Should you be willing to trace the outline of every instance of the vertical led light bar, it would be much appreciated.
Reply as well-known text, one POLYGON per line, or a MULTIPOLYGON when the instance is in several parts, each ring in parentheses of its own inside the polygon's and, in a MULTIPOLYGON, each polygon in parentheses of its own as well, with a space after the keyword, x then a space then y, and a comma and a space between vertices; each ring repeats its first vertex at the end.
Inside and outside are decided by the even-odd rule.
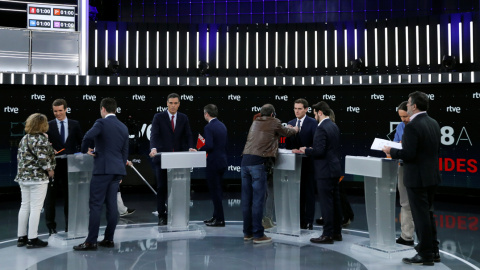
POLYGON ((288 68, 288 32, 285 32, 285 69, 288 68))
POLYGON ((259 45, 258 42, 258 30, 255 35, 255 57, 256 61, 255 65, 257 70, 259 66, 258 60, 260 59, 258 59, 259 55, 258 50, 259 45))
POLYGON ((388 44, 388 29, 386 26, 384 31, 385 33, 385 64, 387 67, 389 63, 388 44))
POLYGON ((249 41, 249 32, 247 32, 246 35, 246 60, 245 58, 246 67, 247 71, 249 68, 249 45, 248 47, 249 41))
POLYGON ((317 39, 318 35, 316 30, 315 32, 315 36, 314 34, 315 42, 314 40, 315 48, 314 46, 315 50, 315 68, 319 67, 318 66, 318 44, 317 39))
MULTIPOLYGON (((238 62, 239 64, 239 33, 237 29, 236 36, 236 67, 237 71, 239 67, 238 62)), ((238 86, 238 83, 237 84, 238 86)))
POLYGON ((374 30, 374 34, 375 46, 375 66, 378 67, 378 39, 377 26, 374 30))
POLYGON ((135 47, 136 51, 135 49, 136 53, 135 55, 136 57, 136 68, 138 68, 139 58, 138 60, 139 56, 139 31, 136 31, 136 49, 135 47))
POLYGON ((197 66, 199 62, 199 49, 200 51, 199 44, 199 33, 197 30, 196 35, 196 62, 195 62, 197 66))
POLYGON ((156 69, 159 69, 159 31, 157 31, 156 34, 156 69))
POLYGON ((275 32, 275 67, 278 67, 278 32, 275 32))
MULTIPOLYGON (((176 67, 178 70, 179 66, 179 46, 180 48, 179 43, 179 31, 177 31, 176 40, 176 67)), ((147 43, 148 45, 148 40, 147 43)))
POLYGON ((166 68, 169 69, 169 57, 170 53, 169 48, 170 50, 169 45, 169 31, 167 31, 166 36, 166 68))
POLYGON ((146 67, 148 70, 149 66, 149 31, 147 31, 146 36, 146 67))
POLYGON ((268 65, 269 53, 268 45, 269 43, 268 44, 269 40, 269 34, 270 33, 266 32, 266 69, 270 68, 269 67, 268 65))
POLYGON ((210 36, 209 30, 208 28, 206 35, 206 60, 204 60, 208 63, 210 62, 209 53, 209 38, 210 40, 209 36, 210 36))
POLYGON ((474 63, 474 58, 473 41, 473 21, 471 21, 470 24, 470 59, 471 63, 474 63))
POLYGON ((295 56, 295 68, 298 68, 298 31, 295 31, 295 46, 294 50, 295 56))
POLYGON ((105 33, 105 68, 109 67, 108 66, 108 30, 106 30, 105 33))
POLYGON ((451 56, 451 23, 448 23, 448 37, 447 35, 448 41, 448 55, 451 56))
POLYGON ((429 25, 427 25, 426 28, 427 34, 426 32, 427 44, 427 65, 430 65, 430 34, 429 25))
POLYGON ((334 30, 334 66, 336 69, 338 65, 337 64, 337 53, 338 55, 337 46, 337 30, 334 30))
POLYGON ((325 68, 329 67, 328 66, 328 57, 327 40, 327 30, 325 30, 324 33, 324 50, 325 58, 324 56, 325 60, 325 68))
POLYGON ((304 48, 305 52, 305 68, 309 67, 308 66, 308 50, 307 50, 308 48, 307 43, 308 39, 307 37, 308 33, 309 32, 305 31, 305 50, 304 48))
POLYGON ((95 29, 95 63, 94 65, 96 69, 98 65, 98 54, 97 50, 98 46, 98 31, 99 30, 95 29))
POLYGON ((399 62, 399 58, 398 53, 399 49, 398 44, 398 27, 395 27, 395 64, 398 68, 399 62))
MULTIPOLYGON (((215 50, 216 52, 216 67, 218 70, 219 66, 219 33, 217 30, 216 35, 216 48, 215 46, 216 50, 215 50)), ((218 86, 218 83, 217 84, 218 86)))
MULTIPOLYGON (((189 37, 190 35, 188 31, 186 34, 186 41, 187 45, 186 50, 186 67, 188 70, 189 66, 189 44, 190 46, 189 37)), ((187 82, 188 84, 188 79, 187 82)))
POLYGON ((437 24, 437 59, 439 66, 441 63, 441 51, 440 34, 440 24, 437 24))
POLYGON ((416 30, 415 28, 416 34, 416 65, 417 65, 421 64, 419 62, 419 27, 420 26, 416 25, 416 30))
POLYGON ((407 25, 405 31, 406 39, 406 64, 408 67, 409 63, 409 40, 408 31, 408 27, 407 25))
MULTIPOLYGON (((89 30, 89 1, 78 1, 78 17, 80 37, 79 51, 80 53, 80 60, 79 75, 88 75, 88 50, 89 40, 88 36, 89 30)), ((96 55, 95 58, 96 60, 96 55)))
POLYGON ((345 67, 348 67, 348 60, 347 45, 347 29, 344 29, 344 43, 345 59, 345 67))
POLYGON ((129 66, 129 32, 127 29, 126 34, 126 67, 128 70, 129 66))
POLYGON ((365 67, 368 67, 368 51, 367 47, 368 49, 367 34, 368 36, 367 31, 367 29, 365 29, 364 32, 364 45, 365 49, 364 47, 365 53, 365 67))
POLYGON ((355 59, 358 59, 358 43, 357 30, 355 27, 354 32, 354 53, 355 55, 354 54, 355 59))
POLYGON ((462 22, 459 22, 458 28, 459 32, 459 63, 462 64, 463 62, 463 50, 462 45, 463 47, 462 36, 462 22))
MULTIPOLYGON (((226 46, 226 68, 228 71, 229 65, 229 31, 227 31, 226 46)), ((228 83, 228 78, 227 80, 227 85, 228 83)))

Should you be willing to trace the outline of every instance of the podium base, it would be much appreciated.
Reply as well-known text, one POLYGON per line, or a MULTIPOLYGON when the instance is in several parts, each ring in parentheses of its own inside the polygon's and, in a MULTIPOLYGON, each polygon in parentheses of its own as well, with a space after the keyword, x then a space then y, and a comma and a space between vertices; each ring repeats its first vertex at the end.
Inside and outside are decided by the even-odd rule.
POLYGON ((310 230, 301 230, 299 235, 297 234, 290 234, 282 232, 278 232, 276 227, 264 231, 266 232, 265 233, 271 234, 269 236, 273 239, 277 241, 283 242, 304 243, 310 243, 310 239, 312 238, 316 238, 320 237, 318 231, 310 230))
POLYGON ((204 228, 196 224, 189 224, 187 227, 182 229, 170 228, 167 226, 159 226, 158 229, 158 237, 156 238, 160 238, 166 240, 176 239, 195 238, 202 238, 206 236, 206 232, 205 232, 204 228))
POLYGON ((79 239, 84 239, 88 236, 87 235, 75 237, 69 237, 67 232, 60 232, 56 234, 52 234, 48 239, 48 246, 61 247, 80 244, 79 239))
POLYGON ((413 247, 409 247, 404 245, 396 244, 391 247, 385 247, 371 246, 370 241, 368 240, 357 243, 354 243, 351 247, 352 250, 364 253, 372 254, 379 257, 391 259, 392 258, 396 258, 411 257, 416 253, 413 247))

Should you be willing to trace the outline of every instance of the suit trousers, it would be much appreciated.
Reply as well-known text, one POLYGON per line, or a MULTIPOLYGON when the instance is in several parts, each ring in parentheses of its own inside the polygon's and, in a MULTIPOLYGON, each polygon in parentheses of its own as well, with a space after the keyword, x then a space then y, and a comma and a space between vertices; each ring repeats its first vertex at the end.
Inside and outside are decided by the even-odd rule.
POLYGON ((340 202, 339 187, 339 182, 337 177, 333 178, 317 178, 317 185, 318 193, 322 215, 324 221, 323 232, 322 236, 327 236, 331 237, 334 235, 341 234, 342 227, 342 211, 340 202))
POLYGON ((401 207, 400 217, 401 229, 401 235, 402 239, 409 241, 414 240, 414 229, 415 229, 412 215, 407 192, 403 179, 403 166, 399 166, 398 177, 398 182, 399 200, 401 207))
POLYGON ((313 168, 313 161, 309 158, 303 158, 302 163, 301 177, 300 186, 300 219, 301 223, 308 223, 313 224, 315 212, 315 186, 313 168))
POLYGON ((415 229, 419 242, 415 248, 420 256, 428 258, 432 257, 434 252, 438 252, 438 246, 436 225, 433 210, 433 206, 434 196, 437 186, 430 186, 428 187, 407 187, 407 192, 413 218, 415 225, 415 229))
POLYGON ((213 166, 213 168, 207 168, 206 175, 207 179, 207 183, 212 202, 213 202, 214 210, 212 217, 219 221, 225 221, 223 208, 222 201, 223 194, 222 189, 222 182, 223 176, 227 168, 217 168, 213 166))
POLYGON ((97 243, 98 233, 99 235, 100 217, 103 204, 106 203, 106 209, 107 225, 104 239, 113 241, 114 233, 119 217, 117 206, 117 193, 119 186, 119 182, 123 177, 120 175, 115 175, 108 174, 104 175, 93 175, 90 185, 90 189, 89 210, 90 208, 88 235, 86 242, 91 243, 97 243))
POLYGON ((65 231, 68 231, 68 169, 67 158, 56 158, 57 165, 56 163, 54 181, 48 185, 47 195, 46 196, 44 206, 45 216, 45 220, 47 227, 49 230, 57 228, 56 217, 56 203, 59 191, 61 192, 64 202, 63 209, 65 210, 63 211, 65 218, 65 231))
POLYGON ((165 169, 161 169, 161 164, 159 163, 155 165, 155 170, 157 186, 157 206, 158 216, 161 217, 166 217, 167 208, 166 203, 167 203, 168 185, 167 170, 165 169))

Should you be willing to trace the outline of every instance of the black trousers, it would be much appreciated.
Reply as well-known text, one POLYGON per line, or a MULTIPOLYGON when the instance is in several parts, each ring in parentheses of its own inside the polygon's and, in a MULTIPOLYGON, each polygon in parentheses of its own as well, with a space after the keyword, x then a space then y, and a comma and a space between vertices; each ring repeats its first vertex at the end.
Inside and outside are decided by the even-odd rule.
POLYGON ((213 202, 214 210, 212 217, 219 221, 225 221, 223 208, 222 201, 223 194, 222 189, 222 182, 223 176, 227 168, 222 168, 218 169, 214 167, 209 169, 207 165, 206 175, 207 177, 207 182, 212 202, 213 202))
POLYGON ((56 159, 56 167, 54 171, 54 181, 49 184, 47 191, 46 197, 44 203, 44 209, 46 225, 49 230, 56 229, 57 228, 57 224, 55 220, 56 214, 56 201, 60 193, 64 200, 65 229, 65 231, 68 231, 68 171, 67 159, 56 159))
POLYGON ((317 185, 318 193, 322 215, 324 222, 323 231, 323 235, 331 237, 334 235, 341 234, 342 226, 342 211, 340 201, 339 189, 339 185, 338 178, 317 178, 317 185))

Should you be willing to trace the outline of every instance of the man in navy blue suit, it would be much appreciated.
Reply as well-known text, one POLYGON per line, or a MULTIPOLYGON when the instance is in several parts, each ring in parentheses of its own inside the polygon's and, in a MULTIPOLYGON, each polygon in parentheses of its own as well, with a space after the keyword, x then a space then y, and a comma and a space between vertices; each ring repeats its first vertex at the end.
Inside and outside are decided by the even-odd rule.
MULTIPOLYGON (((52 104, 52 109, 56 119, 49 121, 48 139, 54 149, 56 154, 60 155, 73 154, 80 151, 83 135, 79 122, 75 120, 67 118, 67 102, 63 99, 56 99, 52 104)), ((58 188, 60 188, 64 201, 65 231, 68 231, 68 172, 67 159, 63 158, 60 158, 56 160, 58 165, 55 168, 55 179, 48 187, 46 198, 44 203, 45 219, 50 235, 57 233, 56 229, 57 225, 55 221, 55 208, 58 188)))
MULTIPOLYGON (((311 157, 304 157, 302 161, 302 166, 300 188, 300 223, 302 229, 306 229, 313 230, 313 225, 315 210, 315 186, 313 174, 313 161, 311 157)), ((298 149, 302 147, 312 147, 314 135, 318 124, 315 119, 306 115, 308 111, 308 104, 307 100, 301 98, 294 101, 294 110, 296 118, 288 122, 288 125, 299 127, 299 132, 293 136, 286 139, 286 149, 298 149)))
POLYGON ((120 181, 126 174, 126 164, 128 156, 128 148, 129 144, 128 140, 129 134, 127 127, 116 118, 115 114, 117 107, 116 101, 112 98, 105 98, 101 100, 100 111, 102 118, 97 120, 91 129, 85 134, 82 144, 82 152, 94 156, 94 164, 90 186, 90 193, 89 206, 90 210, 89 221, 89 232, 85 242, 72 248, 80 251, 97 249, 97 241, 99 231, 100 219, 103 203, 107 204, 106 205, 107 225, 104 238, 98 245, 104 247, 110 248, 114 246, 113 238, 119 215, 117 207, 117 193, 120 181))
POLYGON ((222 202, 222 187, 221 183, 225 172, 227 168, 227 141, 228 139, 227 130, 224 124, 217 119, 218 113, 217 105, 209 104, 204 107, 204 118, 209 123, 205 126, 204 131, 205 145, 198 150, 207 152, 207 168, 206 170, 207 182, 214 207, 214 211, 211 219, 204 221, 207 226, 216 227, 225 227, 225 221, 222 202))
POLYGON ((332 244, 336 241, 342 241, 341 229, 342 215, 339 192, 339 179, 342 174, 340 160, 341 156, 340 145, 340 131, 336 124, 332 122, 329 118, 331 110, 329 106, 326 102, 322 101, 313 105, 315 118, 319 123, 314 136, 313 145, 311 148, 301 147, 299 151, 293 151, 303 153, 313 158, 314 166, 314 176, 316 181, 322 215, 324 221, 323 232, 319 238, 313 238, 309 240, 314 243, 325 244, 332 244))
POLYGON ((190 127, 188 117, 184 114, 177 111, 180 105, 180 97, 177 93, 172 93, 167 96, 167 110, 163 112, 155 114, 152 123, 151 130, 150 145, 151 151, 149 155, 153 158, 153 162, 155 167, 155 171, 157 182, 157 208, 159 220, 158 225, 166 225, 167 223, 166 205, 167 193, 167 173, 166 169, 161 169, 161 161, 160 156, 156 156, 157 153, 164 152, 195 151, 193 143, 192 133, 190 127))

